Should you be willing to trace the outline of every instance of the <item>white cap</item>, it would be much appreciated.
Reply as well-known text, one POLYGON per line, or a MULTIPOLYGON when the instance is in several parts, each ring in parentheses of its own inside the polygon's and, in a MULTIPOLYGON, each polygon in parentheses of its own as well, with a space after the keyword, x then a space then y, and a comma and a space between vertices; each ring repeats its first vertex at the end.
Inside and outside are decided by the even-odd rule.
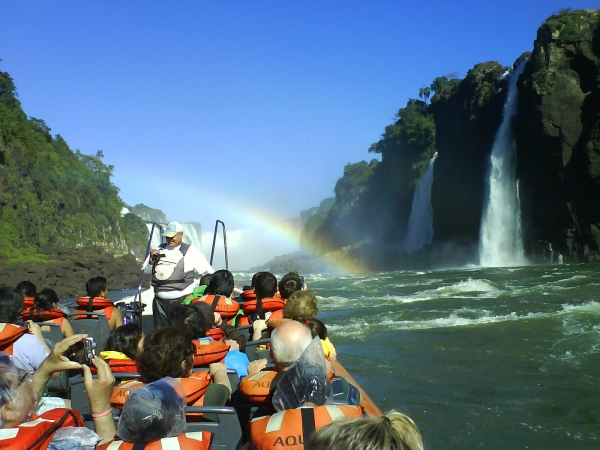
POLYGON ((183 228, 181 224, 178 222, 170 222, 162 234, 163 237, 174 237, 177 233, 182 232, 183 232, 183 228))

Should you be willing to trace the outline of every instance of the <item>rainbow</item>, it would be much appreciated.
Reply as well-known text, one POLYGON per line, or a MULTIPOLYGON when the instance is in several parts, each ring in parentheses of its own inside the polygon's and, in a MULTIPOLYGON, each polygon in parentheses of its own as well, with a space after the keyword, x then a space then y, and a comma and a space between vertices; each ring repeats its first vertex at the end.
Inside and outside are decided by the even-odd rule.
MULTIPOLYGON (((262 229, 273 235, 273 237, 284 241, 292 247, 298 248, 300 231, 291 224, 287 223, 285 219, 272 211, 252 205, 252 206, 230 198, 226 199, 222 192, 215 198, 210 198, 213 196, 205 196, 203 200, 203 209, 206 211, 217 211, 215 210, 227 211, 227 215, 231 215, 230 211, 235 211, 235 215, 243 217, 244 228, 262 229), (218 200, 218 204, 210 205, 210 203, 216 203, 218 200)), ((353 274, 362 273, 366 271, 359 261, 346 255, 344 250, 322 256, 318 248, 304 248, 303 251, 311 256, 325 261, 332 271, 347 274, 353 274)), ((213 223, 208 227, 204 228, 212 233, 213 229, 213 223)), ((223 220, 227 224, 227 220, 223 220)))

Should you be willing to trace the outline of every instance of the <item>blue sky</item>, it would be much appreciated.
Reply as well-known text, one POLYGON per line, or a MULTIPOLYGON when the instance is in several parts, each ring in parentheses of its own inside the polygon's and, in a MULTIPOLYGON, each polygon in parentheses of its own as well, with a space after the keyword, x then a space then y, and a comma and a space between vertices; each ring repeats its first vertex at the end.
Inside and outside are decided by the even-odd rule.
POLYGON ((456 71, 461 77, 477 63, 494 60, 509 66, 523 52, 531 50, 538 26, 547 16, 563 8, 598 8, 597 0, 415 1, 287 1, 132 1, 5 1, 1 2, 0 69, 13 75, 25 113, 45 120, 54 133, 62 134, 71 147, 91 154, 102 148, 106 163, 115 165, 114 180, 127 204, 143 203, 163 210, 171 220, 198 221, 209 229, 217 218, 224 220, 230 229, 256 226, 247 220, 247 209, 265 211, 264 216, 289 218, 331 196, 346 163, 373 158, 366 150, 379 137, 398 109, 436 77, 456 71))

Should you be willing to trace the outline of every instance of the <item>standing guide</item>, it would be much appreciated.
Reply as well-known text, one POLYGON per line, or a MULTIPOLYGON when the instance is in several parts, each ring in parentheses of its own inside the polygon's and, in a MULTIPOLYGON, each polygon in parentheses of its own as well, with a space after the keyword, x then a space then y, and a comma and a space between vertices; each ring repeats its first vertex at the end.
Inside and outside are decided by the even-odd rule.
POLYGON ((197 284, 194 280, 207 273, 214 273, 213 269, 201 251, 192 245, 183 242, 183 226, 178 222, 170 222, 161 236, 166 238, 167 242, 152 250, 148 258, 144 263, 144 272, 152 275, 152 282, 155 292, 153 303, 153 319, 155 327, 168 324, 168 316, 171 305, 178 304, 188 295, 192 293, 197 284))

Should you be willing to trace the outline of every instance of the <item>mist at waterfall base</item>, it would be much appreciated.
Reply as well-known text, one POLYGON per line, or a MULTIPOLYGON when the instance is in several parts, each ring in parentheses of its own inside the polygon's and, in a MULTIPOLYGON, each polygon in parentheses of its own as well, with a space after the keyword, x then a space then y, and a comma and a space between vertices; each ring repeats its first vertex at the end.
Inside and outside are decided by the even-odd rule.
MULTIPOLYGON (((280 236, 269 229, 255 229, 228 230, 226 234, 229 266, 230 270, 245 270, 265 264, 276 256, 296 252, 299 248, 299 243, 294 242, 293 238, 280 236)), ((213 240, 214 230, 201 232, 199 224, 189 223, 182 223, 184 238, 184 242, 195 246, 203 252, 207 259, 210 259, 213 240)), ((224 243, 222 234, 219 228, 216 239, 213 266, 216 270, 225 268, 224 243)), ((161 243, 160 230, 154 231, 151 247, 156 249, 161 243)), ((152 225, 147 224, 149 232, 152 225)))
POLYGON ((503 119, 496 135, 490 157, 490 164, 488 176, 488 196, 481 223, 480 238, 480 265, 490 267, 513 266, 526 264, 521 236, 520 208, 517 185, 515 178, 515 142, 512 127, 512 119, 517 110, 518 102, 517 80, 522 73, 529 59, 526 59, 508 75, 508 92, 503 111, 503 119))

